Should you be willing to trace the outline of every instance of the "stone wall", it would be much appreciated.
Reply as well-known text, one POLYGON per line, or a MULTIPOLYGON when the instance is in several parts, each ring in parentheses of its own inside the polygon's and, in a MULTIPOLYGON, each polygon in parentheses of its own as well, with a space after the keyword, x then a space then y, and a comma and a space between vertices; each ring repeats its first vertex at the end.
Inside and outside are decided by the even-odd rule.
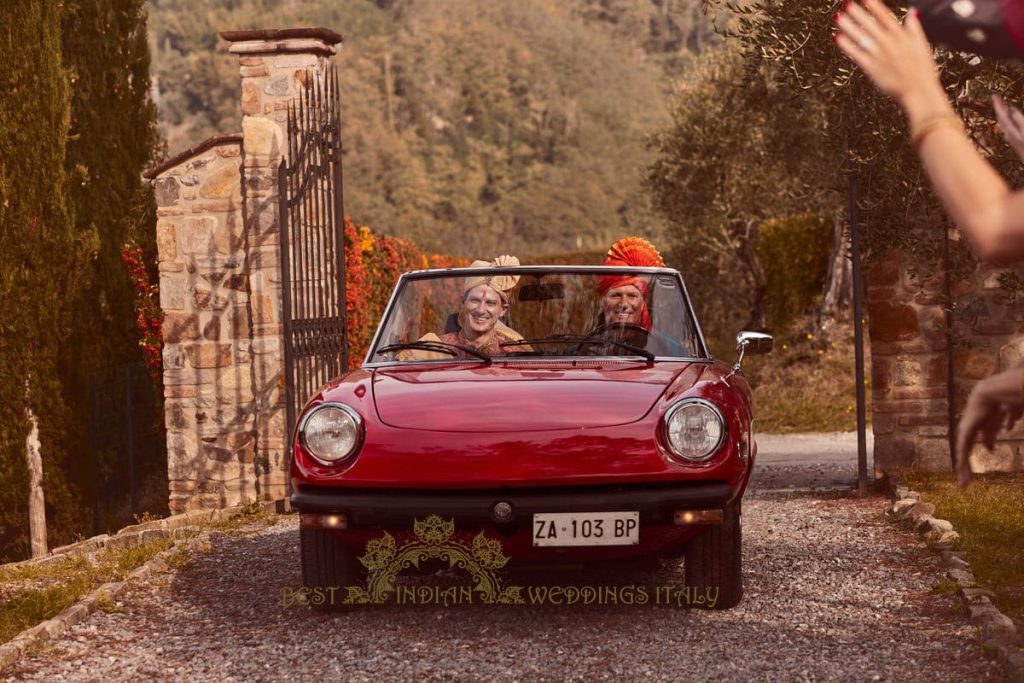
POLYGON ((244 498, 255 499, 258 494, 252 386, 252 352, 249 292, 240 178, 241 137, 211 140, 171 167, 163 169, 154 183, 158 210, 157 233, 161 302, 165 315, 163 357, 171 512, 236 504, 244 498))
POLYGON ((145 174, 153 181, 158 206, 157 239, 162 307, 165 313, 163 354, 171 512, 230 506, 249 500, 281 500, 289 494, 284 408, 283 342, 278 205, 276 171, 284 156, 287 136, 285 116, 289 103, 322 76, 341 36, 324 28, 230 32, 222 34, 240 61, 242 134, 214 138, 169 160, 145 174))
POLYGON ((951 463, 948 436, 948 341, 943 277, 937 276, 923 283, 912 275, 906 258, 898 252, 891 252, 876 259, 867 273, 866 292, 871 350, 872 428, 875 436, 874 455, 876 474, 891 467, 911 466, 926 469, 948 469, 951 463))
MULTIPOLYGON (((970 277, 955 284, 953 292, 953 344, 952 355, 955 379, 953 393, 958 416, 966 401, 967 397, 977 381, 1024 361, 1024 292, 1019 296, 1012 296, 1000 285, 1000 276, 1006 275, 1020 282, 1020 272, 1016 269, 1005 269, 979 265, 970 277)), ((1019 423, 1016 428, 1001 435, 992 454, 979 446, 972 455, 972 465, 977 472, 993 471, 1012 472, 1024 471, 1024 430, 1019 423)))
MULTIPOLYGON (((1024 359, 1024 300, 1011 301, 998 281, 1003 270, 981 265, 961 278, 954 273, 914 276, 913 259, 893 250, 875 259, 866 276, 872 363, 873 430, 875 435, 874 453, 876 472, 900 466, 929 471, 947 471, 952 467, 950 433, 975 382, 1024 359)), ((977 447, 971 459, 976 471, 1023 471, 1024 463, 1024 430, 1018 429, 1002 435, 993 454, 977 447)), ((951 250, 965 249, 955 231, 951 233, 951 250)))

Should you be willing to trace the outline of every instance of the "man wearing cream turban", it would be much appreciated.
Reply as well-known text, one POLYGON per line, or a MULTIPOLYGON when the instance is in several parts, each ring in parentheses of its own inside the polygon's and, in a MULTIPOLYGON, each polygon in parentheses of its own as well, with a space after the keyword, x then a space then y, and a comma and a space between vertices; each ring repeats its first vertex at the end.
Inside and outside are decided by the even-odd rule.
MULTIPOLYGON (((459 330, 439 335, 427 333, 419 340, 472 347, 490 356, 506 355, 500 344, 507 341, 519 340, 523 337, 499 320, 508 313, 509 294, 519 280, 519 275, 489 274, 482 269, 505 266, 519 266, 519 258, 503 254, 492 261, 477 260, 470 264, 470 268, 480 268, 482 272, 478 275, 474 274, 465 279, 463 288, 462 307, 458 315, 459 330)), ((400 351, 399 360, 451 358, 448 354, 424 350, 400 351)), ((530 351, 530 346, 516 346, 515 351, 530 351)))

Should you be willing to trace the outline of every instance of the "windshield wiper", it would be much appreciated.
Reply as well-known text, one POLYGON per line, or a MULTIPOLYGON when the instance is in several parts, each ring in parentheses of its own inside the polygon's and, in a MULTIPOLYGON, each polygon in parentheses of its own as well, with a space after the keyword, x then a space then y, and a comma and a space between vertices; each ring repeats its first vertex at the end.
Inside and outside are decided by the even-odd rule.
POLYGON ((646 349, 624 342, 612 339, 595 339, 591 337, 568 335, 553 335, 553 336, 529 339, 514 340, 500 343, 499 347, 515 346, 531 344, 556 343, 574 343, 580 345, 589 345, 610 344, 630 351, 644 358, 648 362, 655 361, 655 355, 646 349))
POLYGON ((438 341, 421 340, 411 342, 391 344, 377 349, 377 353, 385 353, 409 349, 416 349, 447 353, 454 357, 458 357, 458 351, 464 352, 488 364, 492 364, 492 359, 486 354, 472 347, 456 344, 438 341))

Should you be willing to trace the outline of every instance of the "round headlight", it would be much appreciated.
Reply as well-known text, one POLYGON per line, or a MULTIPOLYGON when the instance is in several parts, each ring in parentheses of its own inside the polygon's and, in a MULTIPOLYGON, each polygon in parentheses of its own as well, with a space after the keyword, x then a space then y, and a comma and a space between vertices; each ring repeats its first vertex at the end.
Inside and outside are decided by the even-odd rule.
POLYGON ((315 458, 327 464, 334 464, 354 454, 358 448, 361 437, 361 418, 354 410, 342 404, 324 403, 307 413, 300 426, 300 438, 305 449, 315 458))
POLYGON ((706 460, 714 454, 724 439, 725 433, 725 424, 720 412, 714 405, 707 401, 699 399, 689 399, 681 402, 669 410, 665 418, 665 431, 668 444, 672 452, 680 458, 693 462, 706 460))

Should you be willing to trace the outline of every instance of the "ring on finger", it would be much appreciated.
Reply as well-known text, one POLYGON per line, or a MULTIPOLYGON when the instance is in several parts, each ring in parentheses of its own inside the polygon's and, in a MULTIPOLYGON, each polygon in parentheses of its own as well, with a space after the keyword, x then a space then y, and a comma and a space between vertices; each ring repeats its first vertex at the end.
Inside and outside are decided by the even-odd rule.
POLYGON ((870 37, 864 36, 857 41, 859 46, 863 51, 868 52, 872 51, 876 43, 870 37))

